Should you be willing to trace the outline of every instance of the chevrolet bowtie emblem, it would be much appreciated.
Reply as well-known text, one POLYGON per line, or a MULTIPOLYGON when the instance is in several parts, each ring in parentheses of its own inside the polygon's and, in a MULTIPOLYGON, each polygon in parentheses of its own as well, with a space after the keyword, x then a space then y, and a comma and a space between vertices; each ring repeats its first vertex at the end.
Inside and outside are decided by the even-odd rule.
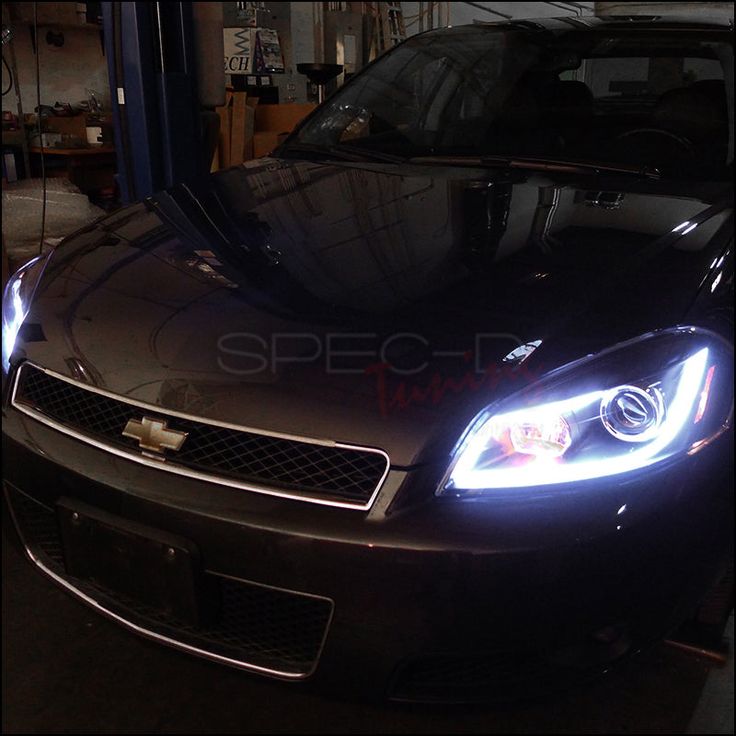
POLYGON ((130 419, 127 423, 122 433, 126 437, 137 439, 140 449, 163 453, 165 449, 179 450, 187 437, 188 433, 167 428, 166 420, 153 419, 145 416, 140 420, 130 419))

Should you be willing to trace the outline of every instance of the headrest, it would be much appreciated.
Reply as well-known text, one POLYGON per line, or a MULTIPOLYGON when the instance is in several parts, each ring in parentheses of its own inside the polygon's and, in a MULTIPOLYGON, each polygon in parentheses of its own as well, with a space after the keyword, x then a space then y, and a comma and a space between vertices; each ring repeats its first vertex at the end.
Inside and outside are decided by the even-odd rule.
POLYGON ((694 142, 702 141, 713 135, 717 135, 722 132, 724 122, 719 105, 703 92, 691 86, 687 88, 677 88, 664 93, 660 98, 652 115, 652 122, 655 126, 686 137, 694 142))
POLYGON ((575 80, 560 80, 554 85, 551 100, 552 105, 556 107, 578 107, 585 108, 592 107, 594 99, 591 90, 584 82, 575 80))

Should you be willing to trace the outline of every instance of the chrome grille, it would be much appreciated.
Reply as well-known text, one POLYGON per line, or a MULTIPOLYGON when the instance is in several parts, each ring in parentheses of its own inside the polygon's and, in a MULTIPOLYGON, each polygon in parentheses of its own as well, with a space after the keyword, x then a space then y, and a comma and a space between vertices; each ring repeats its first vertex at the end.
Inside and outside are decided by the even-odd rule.
POLYGON ((108 394, 26 363, 19 369, 13 402, 19 408, 40 418, 46 418, 91 440, 119 450, 135 458, 142 457, 136 440, 121 435, 128 421, 145 416, 167 422, 169 428, 189 433, 185 442, 177 453, 166 455, 167 462, 159 466, 177 473, 177 469, 187 468, 204 474, 216 481, 237 481, 226 485, 246 484, 249 489, 338 505, 368 508, 388 471, 388 459, 385 453, 374 449, 299 440, 214 424, 108 394))

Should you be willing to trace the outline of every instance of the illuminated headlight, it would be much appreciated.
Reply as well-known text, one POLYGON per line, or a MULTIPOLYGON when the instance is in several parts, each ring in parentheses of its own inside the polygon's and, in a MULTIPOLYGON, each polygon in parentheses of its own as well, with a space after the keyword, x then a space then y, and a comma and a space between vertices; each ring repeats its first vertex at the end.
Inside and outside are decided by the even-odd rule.
POLYGON ((556 370, 516 395, 485 410, 473 421, 453 452, 453 459, 439 492, 462 494, 492 489, 543 486, 621 475, 642 469, 685 454, 693 454, 730 425, 733 411, 733 346, 713 333, 694 328, 678 328, 644 336, 556 370))
POLYGON ((2 307, 2 366, 5 373, 9 371, 10 359, 13 352, 18 334, 27 315, 33 295, 38 284, 49 256, 44 255, 35 258, 24 265, 11 277, 5 289, 2 307))

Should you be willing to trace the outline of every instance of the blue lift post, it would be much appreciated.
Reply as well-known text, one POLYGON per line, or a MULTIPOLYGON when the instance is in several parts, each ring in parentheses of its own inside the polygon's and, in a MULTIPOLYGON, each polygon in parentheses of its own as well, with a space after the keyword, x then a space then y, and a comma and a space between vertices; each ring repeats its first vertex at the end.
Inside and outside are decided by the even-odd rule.
POLYGON ((198 99, 192 4, 185 2, 102 2, 106 54, 110 81, 115 142, 121 199, 126 203, 141 199, 176 183, 191 183, 205 174, 205 159, 201 154, 201 120, 198 99))

